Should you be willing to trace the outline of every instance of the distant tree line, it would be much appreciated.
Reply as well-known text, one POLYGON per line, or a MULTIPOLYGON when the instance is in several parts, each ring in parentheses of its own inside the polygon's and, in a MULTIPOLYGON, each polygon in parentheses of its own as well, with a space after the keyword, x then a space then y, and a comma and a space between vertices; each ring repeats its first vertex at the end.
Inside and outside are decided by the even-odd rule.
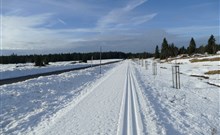
MULTIPOLYGON (((100 59, 100 53, 98 52, 93 52, 91 53, 66 53, 56 54, 38 55, 19 55, 13 54, 9 56, 0 56, 0 64, 10 64, 25 63, 30 62, 35 63, 35 66, 44 66, 48 64, 49 64, 49 62, 68 61, 76 61, 87 62, 87 60, 91 60, 92 56, 94 60, 99 59, 100 59)), ((118 59, 137 58, 146 58, 153 57, 153 54, 145 52, 143 53, 133 53, 115 52, 102 52, 102 59, 118 59)))
POLYGON ((208 41, 207 45, 203 45, 197 48, 196 46, 196 42, 195 42, 194 38, 191 38, 190 42, 187 48, 186 49, 183 45, 181 48, 176 47, 174 44, 174 43, 169 44, 165 37, 164 37, 161 47, 161 51, 159 51, 159 47, 157 46, 156 45, 154 56, 155 58, 166 59, 170 57, 174 57, 180 54, 185 54, 192 55, 197 53, 198 54, 202 54, 206 53, 211 54, 216 54, 216 52, 220 50, 220 45, 218 45, 214 42, 216 41, 213 35, 212 34, 208 40, 208 41))
MULTIPOLYGON (((161 51, 158 46, 156 46, 154 54, 146 52, 140 53, 134 53, 114 52, 102 52, 102 59, 118 59, 139 58, 149 58, 154 56, 155 58, 166 59, 170 57, 174 57, 180 54, 187 54, 192 55, 197 53, 204 54, 204 53, 213 54, 220 50, 220 45, 215 44, 215 39, 213 35, 212 34, 208 40, 208 41, 207 45, 203 45, 197 48, 196 45, 194 38, 191 38, 190 42, 187 48, 183 46, 179 48, 174 45, 174 43, 169 44, 165 37, 162 42, 161 51)), ((19 55, 13 54, 9 56, 0 56, 0 64, 9 64, 26 63, 28 62, 35 63, 36 66, 44 66, 48 64, 50 63, 48 62, 69 61, 77 61, 86 62, 92 58, 95 60, 100 58, 100 53, 98 52, 94 52, 90 53, 64 53, 58 54, 36 55, 19 55)))

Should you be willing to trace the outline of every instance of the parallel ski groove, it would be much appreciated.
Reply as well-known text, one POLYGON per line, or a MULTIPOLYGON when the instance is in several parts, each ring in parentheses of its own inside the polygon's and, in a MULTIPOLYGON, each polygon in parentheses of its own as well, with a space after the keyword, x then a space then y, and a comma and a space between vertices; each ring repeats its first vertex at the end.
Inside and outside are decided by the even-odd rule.
POLYGON ((123 121, 126 119, 126 118, 124 114, 125 114, 125 110, 124 112, 125 108, 126 105, 125 104, 127 99, 127 95, 128 81, 128 65, 126 68, 126 74, 124 86, 124 90, 122 99, 121 103, 120 107, 121 105, 120 109, 119 118, 117 131, 117 135, 121 135, 123 133, 123 129, 122 131, 124 123, 128 123, 123 121))
POLYGON ((139 132, 140 128, 138 124, 138 114, 137 110, 138 112, 137 107, 137 101, 136 103, 137 99, 135 95, 136 95, 136 91, 135 93, 136 89, 135 86, 134 82, 135 83, 132 76, 132 74, 130 71, 130 79, 132 86, 131 90, 132 104, 133 109, 132 109, 134 113, 133 112, 134 116, 133 114, 134 122, 135 126, 134 124, 134 128, 133 132, 134 130, 133 134, 136 135, 134 134, 138 135, 139 134, 138 130, 139 132))
POLYGON ((130 65, 128 65, 127 71, 127 75, 125 83, 125 93, 124 95, 121 109, 124 109, 120 111, 124 113, 119 114, 123 116, 120 117, 119 115, 119 124, 121 120, 121 125, 120 123, 118 128, 119 128, 117 133, 121 135, 139 135, 140 133, 140 128, 138 122, 139 124, 140 117, 138 120, 139 115, 138 114, 138 107, 137 100, 138 100, 136 96, 136 90, 135 86, 130 67, 130 65))
POLYGON ((122 134, 125 135, 129 134, 128 133, 127 129, 128 130, 129 129, 128 126, 128 119, 129 121, 128 116, 129 118, 128 108, 129 104, 128 103, 128 83, 129 85, 128 81, 128 77, 127 75, 126 87, 125 92, 126 90, 125 102, 124 107, 125 105, 124 109, 124 113, 123 124, 122 128, 123 128, 122 134))

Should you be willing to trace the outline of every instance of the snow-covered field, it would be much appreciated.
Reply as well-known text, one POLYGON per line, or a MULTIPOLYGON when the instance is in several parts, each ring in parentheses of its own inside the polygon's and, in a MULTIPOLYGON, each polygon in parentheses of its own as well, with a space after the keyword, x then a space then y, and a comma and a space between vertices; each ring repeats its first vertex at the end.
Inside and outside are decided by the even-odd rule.
MULTIPOLYGON (((214 70, 220 70, 220 61, 214 61, 196 62, 192 63, 189 61, 193 58, 188 58, 190 59, 180 59, 171 61, 171 63, 180 63, 180 72, 184 74, 182 75, 189 75, 202 76, 198 79, 200 79, 204 82, 208 82, 212 84, 214 84, 220 86, 220 78, 219 74, 211 75, 204 74, 206 73, 206 72, 214 70), (203 77, 207 77, 206 79, 203 77)), ((207 57, 197 58, 198 59, 202 59, 206 58, 207 59, 216 58, 216 57, 220 58, 220 55, 214 55, 216 56, 211 56, 207 57)), ((169 69, 172 66, 168 66, 169 64, 167 65, 169 69)))
POLYGON ((130 59, 122 62, 103 66, 103 74, 99 76, 99 67, 95 67, 88 69, 44 77, 40 77, 22 82, 0 86, 1 92, 1 115, 0 113, 1 134, 22 134, 52 135, 57 134, 61 135, 66 134, 77 134, 81 135, 96 134, 124 135, 128 134, 133 135, 145 134, 172 135, 186 135, 190 134, 195 135, 215 135, 220 134, 220 104, 220 88, 206 83, 213 79, 220 80, 217 75, 207 80, 190 76, 195 73, 202 74, 208 70, 219 69, 215 62, 206 62, 209 66, 204 66, 200 63, 189 63, 188 60, 182 60, 180 67, 180 71, 181 89, 176 89, 172 87, 172 73, 171 69, 172 63, 158 63, 157 68, 157 75, 153 75, 152 68, 153 59, 147 59, 149 65, 146 70, 145 65, 141 66, 130 59))
MULTIPOLYGON (((92 64, 99 64, 100 62, 99 60, 94 60, 91 62, 92 61, 88 61, 88 63, 78 63, 78 61, 57 62, 50 62, 49 65, 41 67, 38 67, 34 66, 34 63, 18 64, 0 64, 0 79, 4 79, 13 78, 17 77, 30 75, 34 74, 50 72, 55 71, 69 69, 82 67, 89 66, 92 64)), ((121 60, 119 59, 108 59, 106 60, 102 60, 101 62, 104 63, 115 61, 121 60)))
MULTIPOLYGON (((149 65, 149 70, 146 70, 144 67, 136 69, 139 74, 138 77, 142 86, 146 96, 150 100, 156 111, 162 124, 166 130, 167 134, 191 134, 195 135, 202 134, 220 134, 220 103, 220 91, 219 87, 213 86, 206 83, 206 80, 199 78, 189 76, 184 73, 191 74, 187 71, 191 70, 192 75, 196 69, 192 68, 198 63, 189 64, 191 63, 180 65, 180 72, 183 72, 184 74, 180 74, 180 79, 181 89, 174 89, 172 83, 172 70, 171 68, 172 64, 163 63, 159 64, 158 62, 157 72, 157 76, 153 75, 151 63, 152 63, 152 60, 148 60, 149 65)), ((199 74, 203 74, 204 67, 202 65, 199 74)), ((215 78, 211 78, 219 81, 219 77, 217 74, 215 78)), ((213 63, 205 62, 211 64, 215 64, 216 62, 213 63)), ((216 65, 212 67, 217 67, 216 65)), ((196 67, 199 68, 199 66, 196 67)))

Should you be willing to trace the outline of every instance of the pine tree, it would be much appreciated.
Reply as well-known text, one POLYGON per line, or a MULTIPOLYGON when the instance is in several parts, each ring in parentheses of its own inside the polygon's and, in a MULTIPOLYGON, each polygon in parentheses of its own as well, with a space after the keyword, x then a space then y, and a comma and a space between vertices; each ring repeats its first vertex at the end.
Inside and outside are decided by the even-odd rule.
POLYGON ((155 53, 154 57, 156 58, 160 58, 159 48, 157 44, 155 51, 155 53))
POLYGON ((168 43, 165 37, 163 40, 163 41, 161 49, 160 59, 164 59, 168 58, 168 52, 169 54, 168 50, 169 52, 168 46, 169 48, 168 43))
POLYGON ((208 45, 206 47, 206 52, 208 52, 210 54, 215 54, 217 51, 217 47, 215 41, 215 39, 213 35, 211 35, 208 41, 208 45))
POLYGON ((196 51, 196 44, 193 38, 192 37, 188 48, 187 49, 189 55, 191 55, 195 53, 196 51))

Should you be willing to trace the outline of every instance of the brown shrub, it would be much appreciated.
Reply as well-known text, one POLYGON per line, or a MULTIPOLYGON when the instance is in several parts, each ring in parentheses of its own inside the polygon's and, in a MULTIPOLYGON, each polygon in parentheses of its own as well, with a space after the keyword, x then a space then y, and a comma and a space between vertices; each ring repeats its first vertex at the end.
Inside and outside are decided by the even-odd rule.
POLYGON ((205 72, 205 74, 210 75, 216 74, 220 74, 220 70, 210 70, 212 71, 205 72))
POLYGON ((220 61, 220 57, 214 57, 216 58, 211 58, 197 59, 191 59, 190 61, 191 63, 198 62, 212 61, 220 61))

